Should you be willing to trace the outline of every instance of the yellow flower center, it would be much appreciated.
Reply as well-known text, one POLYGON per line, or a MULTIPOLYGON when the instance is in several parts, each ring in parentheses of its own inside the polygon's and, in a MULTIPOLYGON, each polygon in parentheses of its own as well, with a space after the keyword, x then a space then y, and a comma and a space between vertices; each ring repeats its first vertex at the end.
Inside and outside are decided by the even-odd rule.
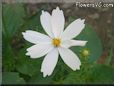
POLYGON ((55 38, 52 40, 52 44, 56 47, 60 46, 61 40, 57 38, 55 38))

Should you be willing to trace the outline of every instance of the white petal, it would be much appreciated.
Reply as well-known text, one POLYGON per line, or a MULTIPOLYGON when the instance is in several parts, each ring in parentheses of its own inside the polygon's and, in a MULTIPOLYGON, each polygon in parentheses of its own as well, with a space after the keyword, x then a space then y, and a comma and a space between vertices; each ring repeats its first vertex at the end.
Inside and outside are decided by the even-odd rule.
POLYGON ((78 19, 74 21, 65 29, 65 30, 62 35, 62 39, 64 40, 68 40, 73 38, 80 34, 80 33, 84 28, 85 26, 84 21, 86 20, 82 19, 84 20, 78 19))
POLYGON ((65 20, 64 16, 63 11, 58 8, 60 7, 58 7, 52 11, 52 30, 54 34, 54 35, 56 38, 60 37, 62 32, 63 32, 65 20))
POLYGON ((64 62, 73 70, 74 70, 78 69, 79 71, 81 63, 77 55, 76 55, 69 49, 60 47, 59 50, 60 55, 64 62))
POLYGON ((51 16, 48 12, 44 11, 42 11, 42 13, 40 17, 40 20, 43 28, 48 35, 53 38, 54 36, 52 32, 51 20, 51 16))
POLYGON ((26 55, 30 55, 31 58, 37 58, 41 57, 45 55, 54 48, 51 44, 47 43, 43 44, 45 43, 40 43, 42 44, 38 44, 34 45, 26 50, 28 51, 26 54, 26 55))
POLYGON ((50 42, 51 40, 52 39, 47 36, 38 32, 30 30, 25 31, 27 32, 22 32, 24 39, 32 43, 36 44, 40 42, 50 42))
POLYGON ((47 54, 43 61, 41 68, 41 72, 43 72, 43 77, 46 77, 47 75, 50 76, 53 72, 58 60, 58 50, 55 48, 47 54))
POLYGON ((62 41, 61 45, 62 47, 67 48, 74 46, 85 46, 87 42, 88 41, 76 40, 64 40, 66 41, 62 41))

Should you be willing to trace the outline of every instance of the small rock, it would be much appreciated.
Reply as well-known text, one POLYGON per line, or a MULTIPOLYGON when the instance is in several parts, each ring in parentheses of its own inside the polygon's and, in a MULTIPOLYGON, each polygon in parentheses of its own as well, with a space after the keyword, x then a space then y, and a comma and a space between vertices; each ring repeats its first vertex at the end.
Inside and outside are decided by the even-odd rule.
POLYGON ((98 13, 94 13, 96 14, 89 15, 87 16, 93 19, 98 19, 100 17, 98 13))
POLYGON ((109 8, 104 8, 103 7, 102 12, 105 12, 109 10, 109 8))
POLYGON ((64 8, 68 8, 72 6, 74 4, 68 3, 66 3, 61 6, 64 8))
POLYGON ((108 25, 110 22, 111 24, 111 20, 107 20, 108 25))

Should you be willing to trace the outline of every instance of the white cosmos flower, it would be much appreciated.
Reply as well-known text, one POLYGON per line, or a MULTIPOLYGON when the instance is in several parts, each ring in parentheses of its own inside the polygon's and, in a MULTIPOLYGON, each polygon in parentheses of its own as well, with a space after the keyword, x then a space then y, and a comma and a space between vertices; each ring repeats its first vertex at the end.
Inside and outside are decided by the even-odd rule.
POLYGON ((85 20, 78 19, 74 21, 64 30, 65 19, 64 16, 63 11, 58 8, 60 7, 58 7, 52 11, 52 15, 51 15, 47 12, 46 11, 42 11, 42 13, 40 17, 40 20, 43 28, 48 35, 48 36, 44 34, 34 31, 30 30, 26 30, 28 31, 22 33, 25 40, 26 40, 34 44, 33 46, 27 49, 27 51, 26 55, 28 55, 32 58, 39 58, 45 55, 44 59, 41 66, 41 72, 43 72, 43 77, 50 76, 53 72, 58 60, 59 55, 59 53, 61 57, 65 64, 67 64, 71 69, 75 71, 75 70, 79 70, 80 68, 81 63, 77 55, 70 50, 69 47, 74 46, 86 46, 84 45, 88 42, 87 41, 77 40, 72 39, 81 33, 80 32, 84 29, 85 25, 84 22, 85 20))

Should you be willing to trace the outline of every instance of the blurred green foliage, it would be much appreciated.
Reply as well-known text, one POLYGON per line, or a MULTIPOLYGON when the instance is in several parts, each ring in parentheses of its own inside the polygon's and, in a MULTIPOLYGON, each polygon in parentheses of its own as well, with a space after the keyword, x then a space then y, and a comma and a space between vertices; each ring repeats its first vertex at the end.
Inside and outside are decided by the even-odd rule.
POLYGON ((3 79, 2 83, 5 84, 13 84, 11 83, 16 84, 25 84, 25 83, 24 79, 20 77, 18 72, 4 72, 3 75, 3 79))
MULTIPOLYGON (((78 37, 74 38, 76 39, 83 40, 87 40, 88 42, 86 46, 82 47, 72 47, 71 49, 79 56, 82 63, 81 68, 81 69, 76 71, 72 71, 59 57, 59 59, 58 63, 52 75, 48 77, 44 78, 43 77, 42 73, 40 71, 41 64, 43 60, 43 58, 36 59, 32 59, 28 56, 25 55, 26 51, 26 49, 32 45, 24 40, 22 36, 22 32, 28 29, 30 29, 44 33, 45 33, 40 23, 40 18, 41 10, 30 16, 29 17, 26 11, 26 5, 22 4, 3 4, 3 16, 2 20, 3 24, 3 31, 2 29, 3 37, 2 44, 3 44, 2 48, 3 52, 3 75, 2 84, 89 84, 87 83, 93 84, 98 83, 102 84, 103 83, 105 84, 110 83, 114 83, 114 68, 112 68, 110 64, 109 65, 110 61, 109 59, 107 65, 103 64, 97 64, 97 62, 101 55, 103 50, 102 49, 102 45, 100 40, 98 36, 91 26, 87 24, 85 28, 78 37), (87 49, 88 50, 90 54, 86 57, 85 57, 80 53, 85 49, 87 49)), ((66 20, 67 24, 72 23, 70 22, 74 20, 77 18, 72 17, 71 16, 67 22, 66 20)), ((111 55, 108 57, 111 58, 111 55)))

